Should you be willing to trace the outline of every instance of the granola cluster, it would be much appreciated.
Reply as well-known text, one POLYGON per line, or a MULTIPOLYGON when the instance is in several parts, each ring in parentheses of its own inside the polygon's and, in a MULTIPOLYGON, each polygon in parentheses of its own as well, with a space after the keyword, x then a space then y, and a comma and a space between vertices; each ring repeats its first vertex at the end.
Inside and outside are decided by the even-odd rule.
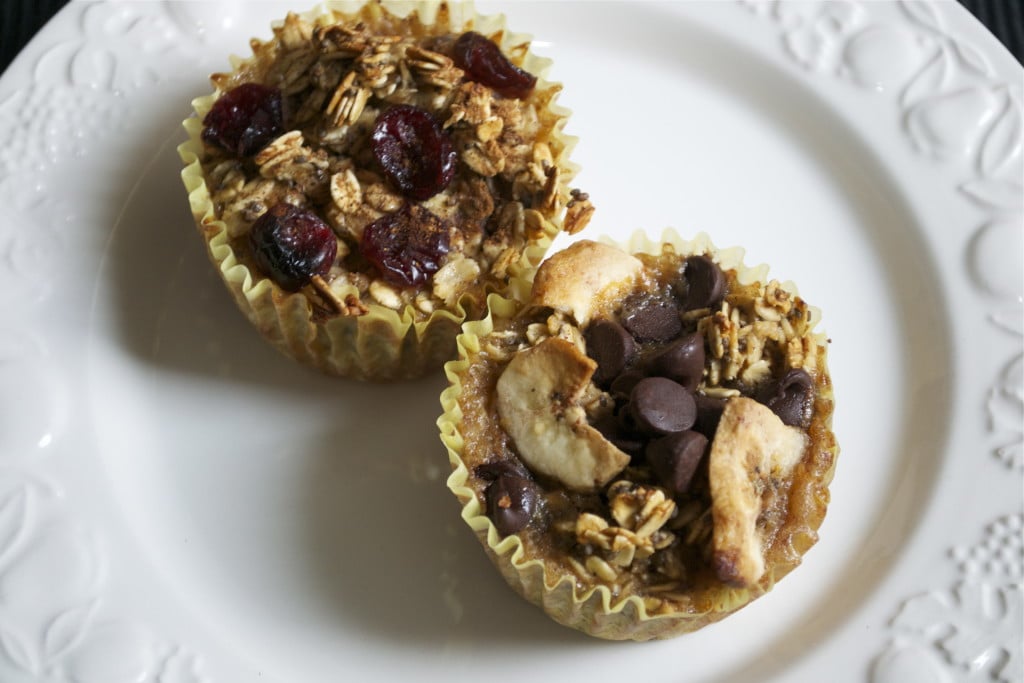
MULTIPOLYGON (((215 75, 212 80, 221 93, 249 81, 280 90, 284 98, 287 130, 250 159, 240 159, 208 144, 201 164, 217 215, 227 224, 228 235, 245 262, 245 239, 252 223, 272 206, 282 202, 311 209, 328 222, 338 238, 337 257, 317 295, 331 299, 334 315, 360 315, 374 304, 426 318, 439 307, 451 307, 469 292, 481 307, 485 291, 497 289, 519 268, 526 247, 554 234, 563 218, 562 228, 573 233, 584 227, 594 209, 585 194, 566 188, 572 170, 565 161, 566 141, 559 133, 565 119, 550 107, 561 86, 541 82, 527 98, 506 97, 468 78, 453 60, 453 46, 459 35, 448 32, 444 20, 428 26, 415 17, 380 16, 379 8, 370 6, 350 22, 329 14, 311 20, 290 13, 270 42, 254 42, 254 58, 233 73, 215 75), (447 188, 419 204, 449 227, 447 252, 438 272, 424 287, 403 287, 387 281, 361 258, 358 250, 366 227, 383 216, 399 211, 409 201, 391 184, 374 157, 370 139, 377 116, 396 105, 410 105, 429 111, 450 139, 458 157, 457 171, 447 188)), ((528 45, 520 45, 510 57, 522 59, 528 45)))
POLYGON ((662 528, 676 513, 676 503, 667 498, 664 491, 654 487, 646 487, 627 480, 619 480, 608 486, 609 510, 615 524, 610 523, 604 517, 588 512, 581 513, 575 523, 575 535, 586 559, 583 566, 574 558, 569 559, 577 573, 583 576, 593 575, 613 584, 617 581, 619 572, 629 568, 637 560, 644 560, 652 556, 656 550, 662 550, 672 545, 675 540, 674 534, 662 528))
POLYGON ((726 388, 727 383, 739 382, 747 386, 756 386, 770 378, 775 368, 782 364, 789 368, 801 368, 809 372, 815 371, 817 361, 816 342, 811 334, 811 311, 803 300, 784 289, 777 280, 736 287, 722 304, 720 309, 700 318, 696 327, 705 338, 711 353, 704 382, 705 392, 722 398, 739 394, 739 390, 726 388))

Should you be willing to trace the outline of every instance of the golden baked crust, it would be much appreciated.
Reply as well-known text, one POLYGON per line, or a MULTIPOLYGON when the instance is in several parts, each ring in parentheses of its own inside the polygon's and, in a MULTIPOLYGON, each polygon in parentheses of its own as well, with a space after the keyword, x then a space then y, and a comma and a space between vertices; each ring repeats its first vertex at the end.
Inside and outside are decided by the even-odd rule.
POLYGON ((454 354, 454 338, 462 322, 482 316, 488 292, 517 295, 507 287, 516 278, 528 279, 558 231, 582 229, 593 210, 587 196, 567 186, 577 170, 568 157, 575 140, 561 133, 569 112, 554 103, 561 86, 543 79, 550 63, 530 52, 530 38, 506 31, 503 18, 478 16, 467 3, 416 3, 369 2, 346 12, 330 9, 286 17, 269 41, 252 40, 253 56, 235 61, 231 72, 211 76, 216 92, 193 102, 197 115, 184 122, 191 138, 179 148, 192 211, 211 258, 242 311, 268 340, 289 356, 325 372, 360 379, 405 379, 435 369, 454 354), (396 105, 410 105, 431 112, 459 155, 453 180, 442 190, 426 200, 410 200, 394 187, 371 156, 369 140, 377 115, 396 105), (297 291, 285 290, 257 265, 246 238, 253 222, 277 202, 314 210, 337 236, 337 257, 328 271, 297 291), (450 237, 439 269, 424 284, 396 284, 367 263, 359 251, 364 229, 373 222, 410 204, 443 220, 450 237), (203 141, 203 119, 223 93, 249 82, 280 89, 288 106, 288 129, 251 158, 239 159, 203 141), (454 40, 470 29, 491 38, 513 62, 539 78, 526 97, 507 97, 467 78, 451 57, 454 40))
MULTIPOLYGON (((556 340, 586 350, 586 333, 571 315, 571 306, 563 310, 491 297, 491 316, 465 326, 459 338, 460 358, 445 365, 451 385, 442 395, 443 414, 438 423, 454 471, 447 484, 463 505, 462 515, 510 586, 559 622, 600 638, 645 640, 672 637, 717 621, 759 597, 800 563, 802 556, 817 541, 817 530, 825 516, 838 448, 830 428, 833 404, 824 337, 813 331, 816 315, 791 289, 767 280, 765 269, 746 269, 737 250, 717 251, 704 235, 688 242, 669 232, 659 244, 636 238, 626 249, 645 265, 633 292, 598 298, 591 310, 595 320, 617 314, 625 300, 639 292, 663 291, 687 255, 708 254, 726 274, 729 292, 713 310, 681 312, 685 330, 701 334, 708 353, 698 394, 723 396, 737 416, 721 419, 735 424, 751 420, 763 426, 770 438, 764 448, 734 429, 729 438, 747 450, 716 463, 723 483, 745 475, 745 486, 717 492, 717 507, 710 493, 707 455, 688 492, 674 494, 642 460, 632 462, 595 493, 577 491, 520 460, 515 439, 505 430, 494 398, 498 382, 512 358, 556 340), (798 428, 782 424, 773 411, 743 396, 795 368, 814 378, 807 424, 798 428), (526 524, 503 533, 488 500, 497 481, 523 481, 537 493, 526 524), (715 538, 714 514, 731 515, 755 502, 755 518, 739 520, 733 531, 719 519, 720 537, 715 538), (729 334, 762 335, 759 353, 740 343, 730 353, 729 334), (754 382, 747 386, 741 377, 745 371, 754 382), (769 360, 767 375, 758 361, 769 360)), ((609 391, 597 387, 579 400, 593 421, 609 408, 609 391)), ((559 267, 557 253, 543 265, 536 281, 552 278, 547 262, 559 267)), ((514 510, 516 491, 513 486, 498 503, 514 510)))

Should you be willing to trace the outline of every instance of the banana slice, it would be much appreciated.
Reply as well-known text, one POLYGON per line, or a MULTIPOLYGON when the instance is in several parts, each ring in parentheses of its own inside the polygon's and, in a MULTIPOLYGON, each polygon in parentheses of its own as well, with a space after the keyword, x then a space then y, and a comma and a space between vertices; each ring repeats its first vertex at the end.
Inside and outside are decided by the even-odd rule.
POLYGON ((580 491, 592 491, 607 484, 627 466, 630 458, 589 425, 580 400, 590 383, 596 364, 573 344, 560 338, 552 337, 529 349, 518 353, 510 362, 497 382, 497 408, 502 426, 514 441, 520 457, 531 470, 558 480, 568 488, 580 491))
POLYGON ((570 313, 581 327, 586 325, 597 302, 598 298, 607 294, 613 296, 617 290, 632 286, 636 278, 645 269, 641 261, 619 249, 603 244, 583 239, 552 255, 540 266, 534 281, 532 303, 570 313))
POLYGON ((713 564, 721 580, 737 587, 749 586, 757 582, 764 572, 763 537, 757 526, 758 518, 763 510, 762 495, 771 479, 786 479, 802 458, 808 439, 807 435, 797 428, 785 425, 769 408, 749 398, 735 397, 728 401, 713 440, 709 458, 709 478, 713 527, 713 564))

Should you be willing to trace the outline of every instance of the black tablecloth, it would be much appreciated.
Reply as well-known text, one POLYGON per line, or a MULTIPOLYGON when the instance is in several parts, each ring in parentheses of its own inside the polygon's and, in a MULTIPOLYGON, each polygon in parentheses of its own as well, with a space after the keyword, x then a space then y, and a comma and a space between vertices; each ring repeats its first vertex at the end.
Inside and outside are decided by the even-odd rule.
POLYGON ((1006 46, 1019 62, 1024 63, 1024 3, 1019 0, 958 0, 973 14, 1006 46))
MULTIPOLYGON (((68 0, 0 0, 0 73, 4 71, 21 49, 52 15, 65 4, 68 0)), ((958 0, 982 22, 1003 43, 1018 60, 1024 63, 1024 2, 1020 0, 958 0)))
POLYGON ((50 17, 66 4, 68 0, 0 0, 0 74, 4 71, 13 59, 50 17))

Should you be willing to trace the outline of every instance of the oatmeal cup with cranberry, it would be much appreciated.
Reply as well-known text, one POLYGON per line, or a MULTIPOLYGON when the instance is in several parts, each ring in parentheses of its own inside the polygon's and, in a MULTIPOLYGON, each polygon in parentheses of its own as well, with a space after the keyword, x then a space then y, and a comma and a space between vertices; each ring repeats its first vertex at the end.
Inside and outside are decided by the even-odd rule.
POLYGON ((462 515, 509 584, 558 622, 602 638, 648 640, 688 633, 729 615, 763 594, 801 562, 825 516, 838 449, 831 428, 833 394, 826 362, 826 339, 815 330, 818 314, 789 286, 767 278, 767 268, 746 269, 739 249, 717 251, 704 235, 687 242, 668 232, 659 244, 637 237, 626 249, 584 240, 550 256, 535 275, 530 296, 521 302, 492 297, 491 316, 465 325, 458 341, 460 358, 445 365, 450 385, 441 397, 444 413, 437 422, 454 470, 447 484, 462 504, 462 515))
POLYGON ((544 79, 549 63, 531 52, 529 38, 508 32, 501 17, 480 17, 466 4, 418 3, 410 13, 390 9, 398 3, 370 2, 350 12, 331 9, 287 16, 268 41, 252 40, 252 56, 234 61, 232 72, 212 75, 215 94, 194 101, 196 115, 184 122, 190 139, 179 148, 192 211, 210 258, 242 311, 266 338, 287 355, 328 373, 359 379, 396 379, 420 376, 453 357, 460 324, 483 316, 489 292, 516 296, 509 283, 528 281, 558 231, 581 231, 594 209, 586 195, 568 186, 577 169, 568 159, 574 140, 562 132, 569 112, 554 103, 562 86, 544 79))

